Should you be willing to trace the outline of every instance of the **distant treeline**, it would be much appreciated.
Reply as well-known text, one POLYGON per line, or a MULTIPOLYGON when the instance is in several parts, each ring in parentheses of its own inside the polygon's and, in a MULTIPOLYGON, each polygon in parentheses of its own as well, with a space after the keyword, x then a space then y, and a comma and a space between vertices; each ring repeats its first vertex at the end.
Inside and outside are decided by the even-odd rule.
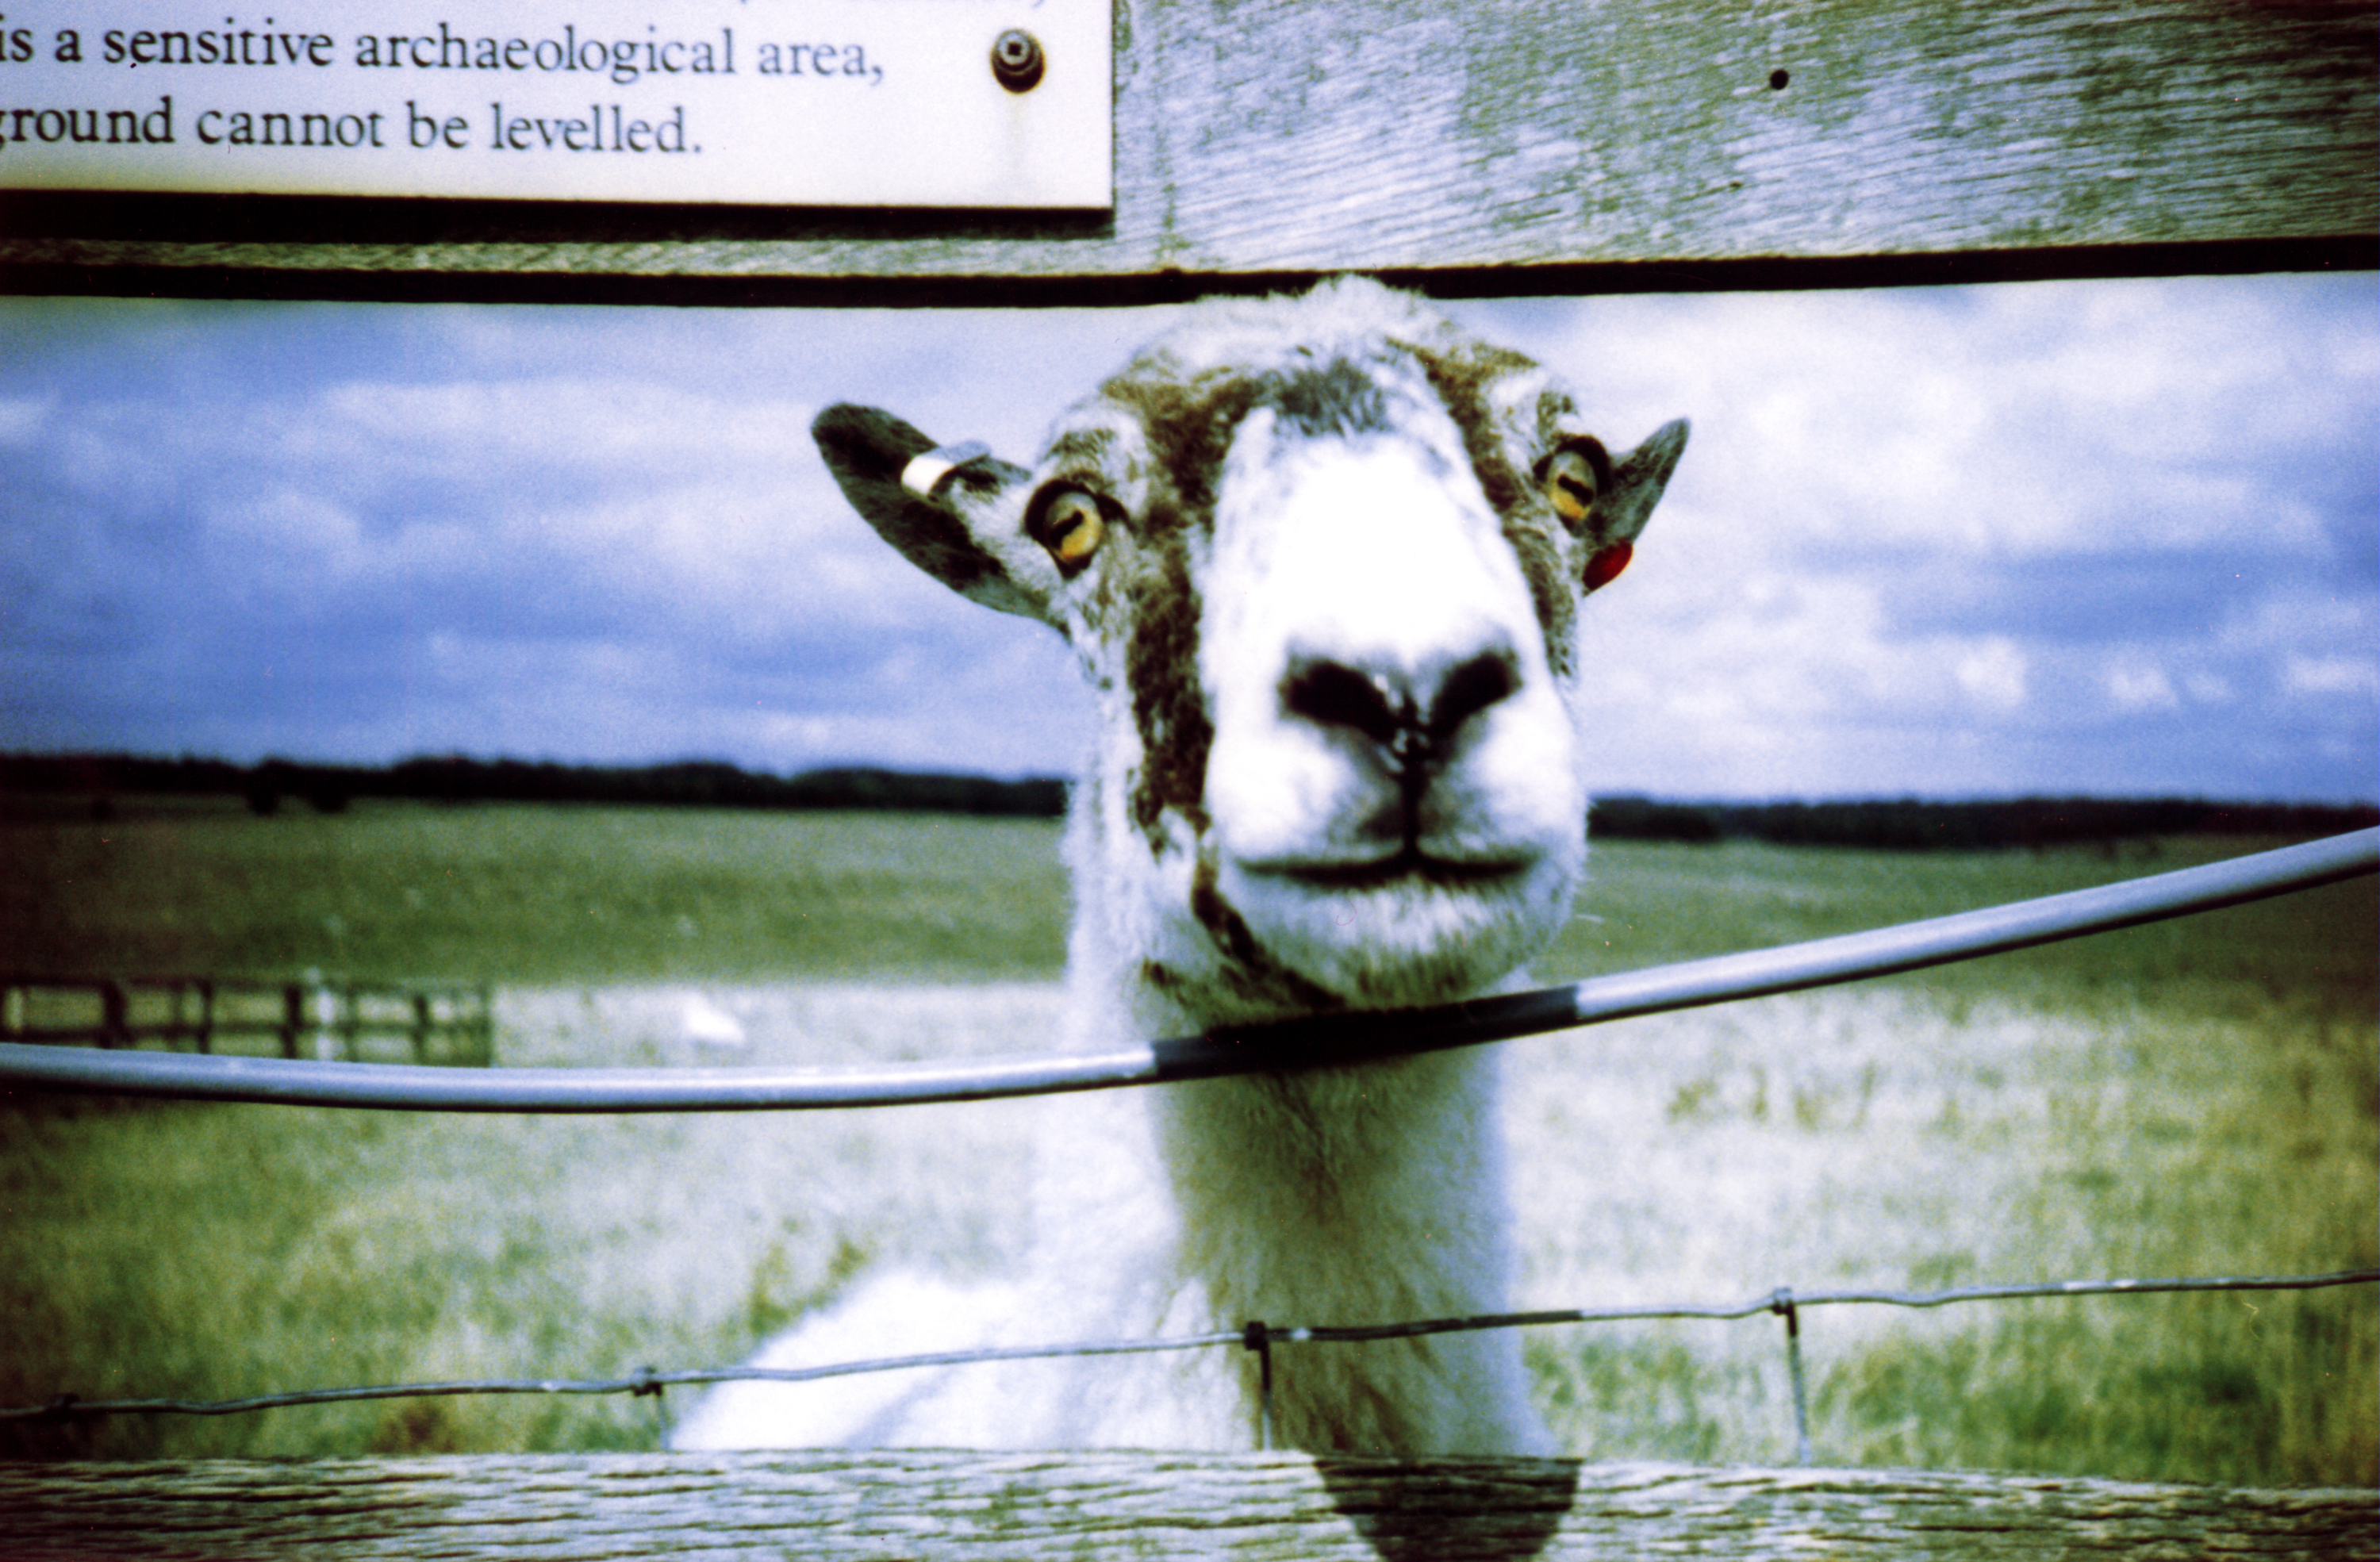
POLYGON ((285 801, 335 813, 358 798, 398 798, 455 804, 523 801, 773 809, 862 809, 1056 817, 1064 812, 1065 783, 1047 777, 1008 781, 980 776, 848 768, 814 770, 786 777, 750 772, 722 762, 694 761, 643 767, 595 767, 449 757, 417 757, 382 768, 299 764, 273 758, 249 768, 213 759, 98 756, 0 756, 0 790, 80 793, 101 798, 128 793, 244 796, 253 811, 269 815, 285 801))
MULTIPOLYGON (((141 794, 237 795, 261 815, 290 803, 334 813, 358 798, 399 798, 447 803, 544 802, 761 809, 850 809, 1053 817, 1063 813, 1066 783, 1051 777, 1004 781, 981 776, 850 768, 812 770, 787 777, 751 772, 725 763, 695 761, 644 767, 590 767, 451 757, 418 757, 382 768, 301 764, 272 759, 249 768, 213 759, 101 756, 0 756, 0 791, 87 795, 103 810, 113 797, 141 794)), ((1945 802, 1912 799, 1818 802, 1680 803, 1622 794, 1597 800, 1591 820, 1599 838, 1699 843, 1744 839, 1791 845, 1836 845, 1896 850, 2039 848, 2185 834, 2316 837, 2380 824, 2380 810, 2370 806, 2082 797, 1945 802)))
POLYGON ((2178 798, 2036 797, 1986 801, 1877 800, 1750 803, 1675 803, 1626 795, 1597 799, 1592 813, 1594 834, 1606 839, 1699 842, 1745 838, 1787 845, 1835 845, 1892 850, 1963 850, 2021 847, 2033 849, 2184 834, 2283 836, 2308 839, 2380 825, 2380 810, 2371 806, 2244 803, 2178 798))

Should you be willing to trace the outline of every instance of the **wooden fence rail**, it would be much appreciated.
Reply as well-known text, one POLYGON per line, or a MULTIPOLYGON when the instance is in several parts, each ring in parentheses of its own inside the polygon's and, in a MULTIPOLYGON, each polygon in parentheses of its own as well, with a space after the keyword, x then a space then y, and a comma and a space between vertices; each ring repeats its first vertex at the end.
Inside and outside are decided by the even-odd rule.
POLYGON ((487 1067, 493 1062, 492 993, 486 986, 422 987, 334 978, 274 982, 190 975, 76 976, 0 975, 0 1041, 82 1045, 117 1049, 156 1046, 211 1054, 225 1042, 234 1052, 253 1050, 238 1044, 263 1040, 289 1059, 310 1055, 320 1060, 375 1061, 397 1045, 411 1062, 487 1067))
POLYGON ((1616 1556, 2031 1558, 2123 1554, 2164 1557, 2380 1557, 2380 1508, 2368 1489, 2261 1490, 1966 1471, 1734 1469, 1527 1459, 1394 1459, 1281 1454, 814 1452, 729 1455, 516 1456, 0 1465, 1 1551, 15 1559, 179 1557, 485 1558, 521 1562, 601 1557, 882 1559, 962 1556, 989 1562, 1225 1556, 1238 1562, 1404 1562, 1616 1556))
POLYGON ((2369 265, 2379 212, 2372 7, 2362 0, 2244 6, 2201 0, 2082 0, 2053 6, 1680 0, 1451 6, 1427 0, 1114 0, 1113 209, 1025 212, 0 193, 0 289, 16 292, 798 304, 1118 303, 1298 282, 1318 272, 1360 269, 1440 292, 1683 289, 2369 265))

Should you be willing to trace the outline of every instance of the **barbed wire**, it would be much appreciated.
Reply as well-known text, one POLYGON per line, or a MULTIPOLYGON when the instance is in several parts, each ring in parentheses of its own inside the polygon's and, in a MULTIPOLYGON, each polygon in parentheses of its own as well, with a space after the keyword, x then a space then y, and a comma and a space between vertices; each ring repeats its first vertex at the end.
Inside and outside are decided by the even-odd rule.
POLYGON ((1933 1290, 1773 1289, 1739 1302, 1679 1302, 1497 1314, 1356 1326, 1274 1326, 1254 1320, 1239 1329, 1148 1338, 977 1348, 785 1368, 746 1365, 663 1371, 644 1369, 618 1377, 477 1379, 300 1390, 220 1400, 158 1399, 86 1399, 67 1392, 42 1405, 0 1408, 0 1422, 41 1421, 125 1413, 160 1413, 216 1416, 309 1405, 426 1397, 518 1394, 660 1396, 667 1387, 710 1386, 732 1381, 805 1382, 856 1374, 1031 1359, 1163 1352, 1237 1345, 1263 1355, 1269 1383, 1272 1345, 1366 1342, 1427 1335, 1550 1325, 1678 1319, 1735 1320, 1768 1313, 1785 1317, 1794 1355, 1797 1415, 1806 1450, 1806 1418, 1798 1358, 1798 1311, 1815 1307, 1867 1304, 1925 1309, 1968 1302, 2108 1295, 2316 1289, 2380 1282, 2380 1267, 2303 1275, 2127 1278, 1980 1285, 1933 1290))
POLYGON ((1594 1023, 1892 975, 2264 899, 2380 871, 2380 829, 2368 829, 2192 868, 1836 937, 1621 973, 1560 987, 1427 1008, 1336 1013, 1121 1047, 1092 1054, 1023 1057, 854 1069, 469 1069, 144 1053, 0 1042, 0 1082, 51 1089, 290 1105, 486 1112, 601 1113, 809 1109, 918 1104, 1109 1088, 1334 1064, 1465 1047, 1594 1023))

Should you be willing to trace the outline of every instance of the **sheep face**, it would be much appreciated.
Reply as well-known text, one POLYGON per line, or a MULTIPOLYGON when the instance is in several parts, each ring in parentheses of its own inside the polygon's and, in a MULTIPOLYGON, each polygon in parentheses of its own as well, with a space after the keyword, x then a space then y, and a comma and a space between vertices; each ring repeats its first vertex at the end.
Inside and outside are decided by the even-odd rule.
POLYGON ((1584 866, 1585 802, 1576 703, 1578 603, 1618 573, 1683 448, 1678 422, 1617 461, 1578 422, 1572 398, 1537 364, 1472 339, 1415 300, 1366 284, 1341 281, 1300 298, 1204 306, 1064 418, 1031 470, 953 449, 874 409, 831 407, 813 429, 829 463, 860 514, 929 573, 988 605, 1043 618, 1068 636, 1100 702, 1099 751, 1076 799, 1086 913, 1145 991, 1204 1023, 1451 999, 1481 988, 1521 964, 1562 922, 1584 866))

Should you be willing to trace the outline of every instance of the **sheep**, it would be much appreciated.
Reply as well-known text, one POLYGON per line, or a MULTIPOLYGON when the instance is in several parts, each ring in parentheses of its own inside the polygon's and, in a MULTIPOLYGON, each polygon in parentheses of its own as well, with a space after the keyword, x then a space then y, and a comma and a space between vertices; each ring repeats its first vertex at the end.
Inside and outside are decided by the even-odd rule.
MULTIPOLYGON (((1682 419, 1617 457, 1584 427, 1571 394, 1532 359, 1475 339, 1419 300, 1360 279, 1336 279, 1301 297, 1208 301, 1063 416, 1031 469, 933 439, 880 409, 833 406, 812 427, 823 458, 858 514, 922 570, 981 604, 1046 621, 1068 639, 1097 701, 1094 750, 1072 793, 1065 847, 1075 888, 1065 1028, 1077 1049, 1304 1014, 1422 1005, 1524 986, 1520 968, 1565 921, 1585 862, 1579 607, 1620 574, 1686 443, 1682 419)), ((759 1364, 783 1366, 975 1344, 1473 1314, 1505 1309, 1512 1256, 1492 1047, 1298 1072, 1262 1072, 1066 1104, 1087 1116, 1042 1178, 1041 1251, 1016 1286, 968 1291, 905 1273, 878 1277, 765 1349, 759 1364)), ((874 1443, 987 1447, 1248 1447, 1254 1436, 1257 1367, 1250 1352, 1205 1350, 720 1388, 677 1429, 678 1447, 874 1443)), ((1309 1450, 1530 1455, 1552 1451, 1509 1329, 1304 1349, 1282 1361, 1269 1405, 1281 1441, 1309 1450)))

